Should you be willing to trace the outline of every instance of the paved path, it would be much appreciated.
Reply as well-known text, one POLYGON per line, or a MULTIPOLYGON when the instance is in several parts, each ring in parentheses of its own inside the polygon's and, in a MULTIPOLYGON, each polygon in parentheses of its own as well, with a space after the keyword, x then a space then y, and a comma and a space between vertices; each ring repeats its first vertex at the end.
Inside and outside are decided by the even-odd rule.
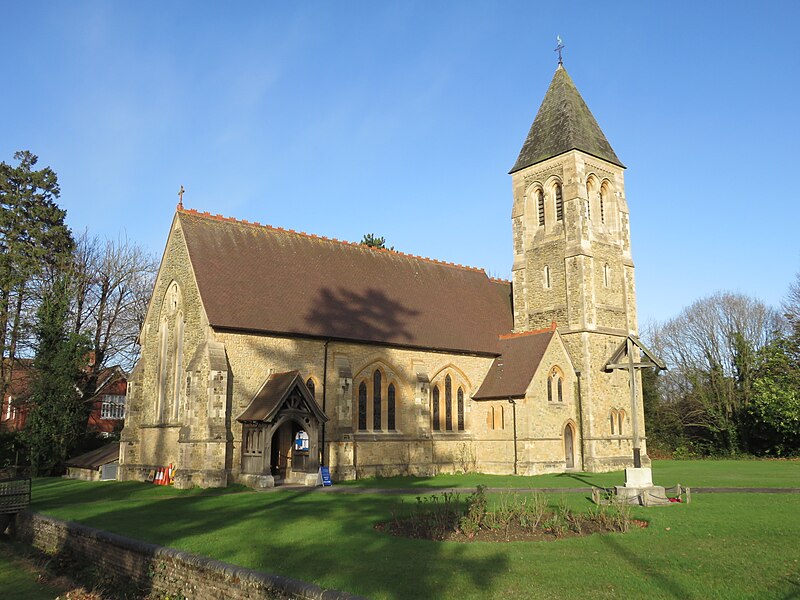
MULTIPOLYGON (((364 494, 397 495, 422 495, 448 493, 470 494, 476 491, 476 488, 452 488, 442 487, 408 488, 366 488, 349 486, 335 485, 328 487, 282 485, 271 489, 269 491, 289 490, 306 491, 317 491, 321 493, 341 493, 364 494)), ((800 494, 800 488, 795 487, 787 488, 768 487, 764 488, 746 487, 691 487, 692 493, 761 493, 800 494)), ((501 493, 506 492, 529 493, 537 492, 546 493, 591 493, 592 487, 546 488, 530 488, 526 487, 514 488, 500 488, 490 487, 485 490, 489 493, 501 493)))

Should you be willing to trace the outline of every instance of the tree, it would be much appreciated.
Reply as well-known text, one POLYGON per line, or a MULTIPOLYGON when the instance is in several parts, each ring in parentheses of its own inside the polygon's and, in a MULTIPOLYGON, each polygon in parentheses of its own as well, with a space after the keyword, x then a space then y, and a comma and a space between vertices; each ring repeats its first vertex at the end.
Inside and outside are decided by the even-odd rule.
POLYGON ((394 250, 393 246, 387 248, 385 244, 385 238, 376 236, 372 232, 364 235, 360 243, 367 246, 375 248, 394 250))
POLYGON ((119 364, 125 370, 129 370, 135 362, 138 351, 136 341, 142 326, 158 266, 154 257, 135 244, 124 238, 103 241, 85 234, 78 239, 72 275, 75 285, 75 299, 73 332, 85 333, 90 337, 94 359, 89 372, 94 376, 103 368, 112 364, 119 364))
POLYGON ((36 346, 30 410, 24 433, 30 456, 32 474, 47 474, 59 471, 66 459, 85 431, 91 403, 84 401, 78 388, 89 347, 88 339, 72 332, 70 324, 70 306, 73 296, 69 278, 61 270, 57 270, 48 277, 43 286, 44 292, 38 309, 35 328, 36 346))
POLYGON ((755 357, 760 350, 782 334, 786 324, 779 313, 758 300, 741 294, 719 293, 697 301, 681 312, 679 316, 660 326, 653 327, 649 333, 649 344, 670 366, 670 370, 659 378, 662 397, 677 408, 685 434, 696 443, 706 446, 708 451, 733 453, 748 449, 750 417, 747 408, 752 400, 755 357))
POLYGON ((35 311, 34 291, 32 284, 36 275, 41 273, 45 267, 57 264, 70 254, 74 246, 71 234, 64 222, 65 212, 54 203, 61 193, 55 172, 48 167, 35 171, 38 158, 29 151, 18 151, 13 157, 19 163, 15 166, 0 161, 0 360, 0 391, 4 396, 11 379, 15 360, 25 349, 21 347, 29 338, 29 327, 25 317, 35 311))
POLYGON ((759 452, 776 455, 790 455, 800 453, 800 352, 795 344, 788 338, 781 338, 764 348, 759 353, 753 385, 753 401, 749 409, 753 422, 753 449, 759 452))

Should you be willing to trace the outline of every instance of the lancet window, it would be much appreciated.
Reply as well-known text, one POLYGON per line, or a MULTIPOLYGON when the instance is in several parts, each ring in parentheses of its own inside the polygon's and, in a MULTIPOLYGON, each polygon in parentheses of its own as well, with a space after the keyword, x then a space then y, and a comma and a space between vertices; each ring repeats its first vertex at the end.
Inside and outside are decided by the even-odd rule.
POLYGON ((370 431, 374 432, 393 431, 397 430, 397 385, 392 381, 391 374, 387 375, 382 368, 374 368, 366 371, 363 378, 359 383, 357 389, 357 400, 356 423, 358 431, 370 431))
POLYGON ((448 372, 443 379, 433 384, 431 392, 431 427, 433 431, 460 432, 465 431, 465 413, 464 386, 456 381, 448 372), (453 396, 455 390, 455 411, 453 396))

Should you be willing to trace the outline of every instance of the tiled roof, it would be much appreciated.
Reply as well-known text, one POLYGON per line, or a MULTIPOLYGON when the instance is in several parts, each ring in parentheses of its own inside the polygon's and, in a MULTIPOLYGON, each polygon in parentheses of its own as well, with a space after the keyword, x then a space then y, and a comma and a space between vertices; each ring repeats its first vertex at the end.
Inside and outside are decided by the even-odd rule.
POLYGON ((501 355, 496 358, 477 392, 473 395, 473 399, 479 400, 519 398, 524 396, 550 342, 555 334, 555 327, 546 330, 501 336, 500 341, 501 355))
POLYGON ((511 330, 513 321, 509 283, 490 279, 483 270, 451 264, 415 256, 212 215, 179 208, 178 215, 209 323, 216 328, 367 342, 399 346, 493 354, 497 354, 498 334, 511 330))
POLYGON ((563 66, 559 66, 556 71, 537 114, 511 173, 575 149, 579 150, 617 165, 624 167, 607 140, 600 127, 563 66))
POLYGON ((313 413, 320 422, 324 422, 328 419, 311 395, 300 377, 299 371, 294 370, 288 372, 271 374, 243 412, 237 418, 238 422, 257 421, 269 421, 273 419, 292 390, 296 388, 300 390, 307 408, 313 413))
POLYGON ((106 464, 119 460, 119 456, 120 442, 112 442, 101 447, 68 460, 65 466, 72 467, 94 469, 106 464))

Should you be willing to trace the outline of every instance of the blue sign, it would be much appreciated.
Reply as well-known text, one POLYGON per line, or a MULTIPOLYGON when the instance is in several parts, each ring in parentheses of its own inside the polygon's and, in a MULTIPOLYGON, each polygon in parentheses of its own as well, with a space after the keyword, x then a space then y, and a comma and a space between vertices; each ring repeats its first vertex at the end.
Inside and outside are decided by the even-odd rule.
POLYGON ((332 480, 331 480, 329 467, 321 466, 318 474, 317 485, 328 486, 332 486, 332 480))

